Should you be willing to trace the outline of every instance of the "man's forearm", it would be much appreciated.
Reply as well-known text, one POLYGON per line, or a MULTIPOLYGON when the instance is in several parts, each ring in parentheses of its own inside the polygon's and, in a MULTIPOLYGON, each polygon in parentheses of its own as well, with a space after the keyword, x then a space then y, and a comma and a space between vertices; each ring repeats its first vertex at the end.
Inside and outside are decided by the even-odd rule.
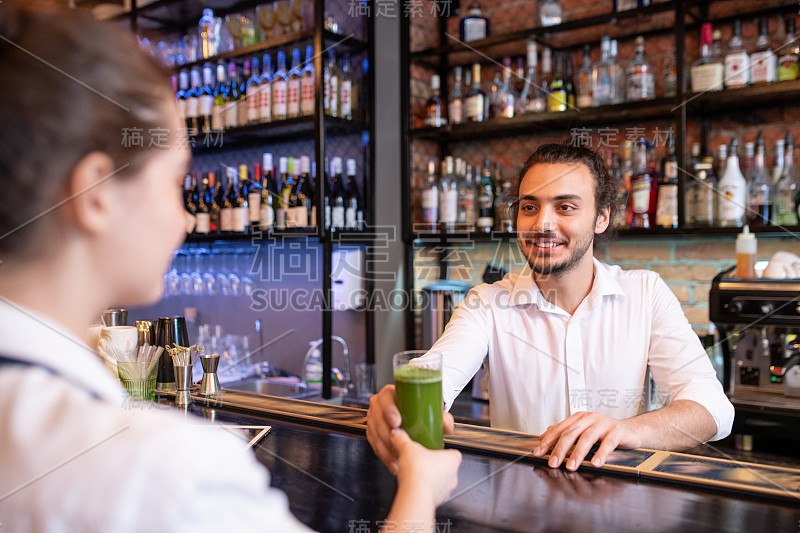
POLYGON ((716 424, 711 414, 699 403, 689 400, 677 400, 660 409, 636 416, 625 421, 641 438, 641 447, 646 448, 666 450, 681 450, 690 448, 708 440, 715 435, 717 431, 716 424))

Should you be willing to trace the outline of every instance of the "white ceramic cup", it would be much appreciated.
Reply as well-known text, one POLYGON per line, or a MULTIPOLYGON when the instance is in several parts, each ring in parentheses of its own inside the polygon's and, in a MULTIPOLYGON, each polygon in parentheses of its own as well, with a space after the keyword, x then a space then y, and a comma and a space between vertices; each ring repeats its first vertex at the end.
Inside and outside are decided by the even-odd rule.
POLYGON ((112 347, 123 352, 127 352, 136 347, 138 342, 138 331, 136 327, 132 326, 111 326, 102 328, 100 338, 98 345, 98 349, 106 350, 107 348, 112 347))

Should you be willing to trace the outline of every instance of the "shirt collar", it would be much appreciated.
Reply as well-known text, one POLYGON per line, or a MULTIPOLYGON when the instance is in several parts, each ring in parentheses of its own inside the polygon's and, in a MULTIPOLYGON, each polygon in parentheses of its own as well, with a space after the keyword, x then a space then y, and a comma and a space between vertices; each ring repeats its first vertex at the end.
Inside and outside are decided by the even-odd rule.
MULTIPOLYGON (((530 304, 536 304, 542 311, 565 312, 555 305, 548 302, 534 281, 530 267, 527 263, 516 279, 509 298, 509 305, 514 306, 530 304)), ((612 273, 610 267, 602 263, 593 257, 594 271, 594 278, 591 290, 587 296, 588 304, 592 307, 601 301, 603 296, 625 295, 624 291, 612 273)))
POLYGON ((89 393, 106 400, 119 401, 123 397, 120 384, 83 340, 76 337, 62 325, 48 317, 5 299, 0 299, 0 355, 48 368, 89 393))

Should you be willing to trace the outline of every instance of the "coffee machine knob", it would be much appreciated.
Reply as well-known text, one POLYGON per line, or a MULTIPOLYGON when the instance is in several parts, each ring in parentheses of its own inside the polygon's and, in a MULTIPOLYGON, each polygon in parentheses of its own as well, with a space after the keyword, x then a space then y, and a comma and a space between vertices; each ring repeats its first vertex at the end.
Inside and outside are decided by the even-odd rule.
POLYGON ((765 303, 760 306, 760 311, 761 309, 762 314, 767 315, 773 312, 774 309, 773 304, 769 303, 765 303))
POLYGON ((725 304, 724 306, 731 314, 736 315, 740 314, 742 310, 743 306, 740 301, 733 301, 725 304))

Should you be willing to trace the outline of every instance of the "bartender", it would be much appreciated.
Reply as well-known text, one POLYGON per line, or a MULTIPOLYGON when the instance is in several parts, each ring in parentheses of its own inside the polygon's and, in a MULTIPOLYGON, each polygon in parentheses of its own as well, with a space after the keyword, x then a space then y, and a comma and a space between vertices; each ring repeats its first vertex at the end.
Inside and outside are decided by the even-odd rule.
MULTIPOLYGON (((614 214, 617 183, 600 156, 587 148, 556 144, 539 146, 521 169, 514 211, 518 244, 529 263, 521 273, 507 275, 502 281, 473 288, 454 313, 444 332, 429 352, 443 355, 443 395, 446 410, 480 367, 488 351, 490 378, 491 426, 541 435, 533 455, 543 456, 550 452, 548 466, 575 470, 597 444, 591 463, 599 468, 616 447, 684 450, 706 441, 722 439, 731 432, 734 413, 702 345, 681 310, 679 302, 657 273, 641 270, 625 270, 599 262, 592 256, 595 238, 607 231, 614 214), (649 373, 668 403, 660 409, 646 412, 649 373)), ((394 400, 394 385, 387 385, 370 400, 367 434, 374 451, 393 472, 397 469, 396 452, 387 437, 402 421, 394 400)), ((445 432, 452 432, 452 417, 445 413, 445 432)))
MULTIPOLYGON (((23 0, 4 0, 0 5, 0 114, 3 120, 0 147, 0 382, 0 526, 3 532, 27 531, 307 531, 290 512, 284 493, 270 487, 268 472, 235 436, 169 409, 134 410, 119 383, 82 340, 92 319, 112 301, 142 306, 159 300, 173 249, 184 239, 179 183, 191 161, 187 147, 176 148, 181 125, 166 72, 125 33, 92 19, 88 13, 23 0), (124 131, 169 133, 169 147, 124 145, 124 131)), ((390 438, 399 460, 398 490, 388 523, 410 520, 433 527, 434 509, 455 487, 460 455, 456 450, 430 451, 411 441, 403 431, 395 431, 390 438)))

